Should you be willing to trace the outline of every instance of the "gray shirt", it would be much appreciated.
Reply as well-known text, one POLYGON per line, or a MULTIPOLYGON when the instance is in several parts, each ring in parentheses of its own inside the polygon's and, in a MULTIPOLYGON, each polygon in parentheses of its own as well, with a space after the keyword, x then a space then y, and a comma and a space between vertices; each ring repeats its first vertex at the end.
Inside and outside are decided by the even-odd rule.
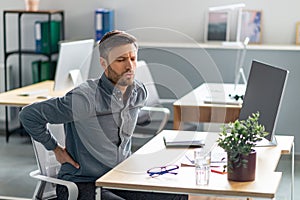
POLYGON ((44 145, 46 149, 51 150, 55 149, 57 145, 56 140, 47 128, 47 123, 54 124, 64 124, 65 133, 66 139, 65 144, 68 151, 74 160, 79 163, 81 169, 77 169, 68 163, 63 163, 59 174, 59 178, 75 182, 90 182, 94 181, 130 155, 131 137, 136 124, 139 111, 144 104, 148 94, 146 89, 142 83, 135 81, 133 85, 128 87, 124 97, 119 89, 118 89, 103 75, 100 79, 94 80, 89 80, 60 98, 54 98, 38 103, 31 104, 23 108, 19 116, 22 124, 27 132, 36 140, 44 145))

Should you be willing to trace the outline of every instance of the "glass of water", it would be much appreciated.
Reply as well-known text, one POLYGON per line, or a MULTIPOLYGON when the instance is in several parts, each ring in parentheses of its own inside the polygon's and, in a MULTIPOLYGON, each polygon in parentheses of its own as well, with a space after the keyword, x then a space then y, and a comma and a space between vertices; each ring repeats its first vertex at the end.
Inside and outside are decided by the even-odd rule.
POLYGON ((196 184, 199 185, 207 185, 209 182, 210 171, 211 157, 211 152, 202 148, 198 148, 194 150, 194 158, 195 168, 196 184))

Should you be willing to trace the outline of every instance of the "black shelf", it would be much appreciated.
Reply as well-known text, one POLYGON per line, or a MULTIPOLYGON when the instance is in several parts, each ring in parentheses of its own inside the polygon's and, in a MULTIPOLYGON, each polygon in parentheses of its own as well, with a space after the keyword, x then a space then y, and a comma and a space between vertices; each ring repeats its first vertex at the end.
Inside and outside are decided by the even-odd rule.
POLYGON ((62 14, 65 12, 62 10, 41 10, 35 11, 19 10, 4 10, 4 13, 22 14, 37 14, 37 15, 41 14, 45 14, 49 15, 50 13, 50 15, 57 14, 62 14))
POLYGON ((28 50, 24 49, 20 51, 18 50, 16 50, 5 52, 5 56, 7 56, 7 57, 14 54, 18 54, 22 53, 20 54, 31 55, 35 55, 42 56, 40 55, 48 57, 53 55, 58 54, 58 52, 48 53, 43 53, 37 52, 34 50, 28 50))
MULTIPOLYGON (((24 49, 22 47, 22 30, 21 32, 22 24, 22 16, 27 15, 46 15, 49 23, 52 19, 52 15, 59 15, 61 20, 61 40, 64 40, 65 35, 64 34, 64 10, 42 10, 36 11, 16 10, 3 10, 3 34, 4 38, 3 42, 4 48, 4 86, 5 91, 8 91, 7 64, 8 58, 13 55, 19 56, 18 57, 19 84, 18 87, 23 87, 22 80, 22 55, 32 55, 43 56, 47 57, 48 61, 51 62, 52 60, 52 56, 59 52, 52 52, 51 46, 50 44, 49 49, 51 53, 41 53, 34 51, 36 50, 24 49), (11 51, 7 51, 7 32, 6 34, 7 26, 6 20, 8 14, 16 15, 18 16, 17 21, 17 28, 18 32, 16 42, 17 40, 17 47, 11 51)), ((6 142, 10 141, 9 140, 9 136, 15 131, 9 131, 8 118, 8 108, 6 105, 5 110, 5 122, 6 142)), ((49 34, 48 42, 51 44, 51 35, 49 34)), ((48 29, 51 33, 51 28, 50 23, 48 29)))

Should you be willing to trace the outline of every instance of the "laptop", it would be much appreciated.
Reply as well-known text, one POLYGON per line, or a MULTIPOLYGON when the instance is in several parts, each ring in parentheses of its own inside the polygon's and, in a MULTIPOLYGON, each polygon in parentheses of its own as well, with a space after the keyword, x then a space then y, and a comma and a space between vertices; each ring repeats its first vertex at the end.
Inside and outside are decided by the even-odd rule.
POLYGON ((279 68, 268 64, 256 61, 253 61, 249 75, 245 94, 241 111, 239 116, 239 120, 244 120, 248 118, 253 113, 259 111, 260 115, 259 123, 265 126, 265 131, 269 133, 262 141, 258 142, 257 146, 273 146, 277 144, 275 137, 275 131, 279 113, 287 80, 289 71, 284 69, 279 68))

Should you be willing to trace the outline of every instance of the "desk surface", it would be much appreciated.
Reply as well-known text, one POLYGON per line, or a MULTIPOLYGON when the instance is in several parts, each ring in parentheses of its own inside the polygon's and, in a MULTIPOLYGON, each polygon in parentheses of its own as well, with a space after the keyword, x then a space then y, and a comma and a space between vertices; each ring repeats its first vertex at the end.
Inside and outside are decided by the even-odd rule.
POLYGON ((236 120, 238 118, 242 104, 233 104, 232 101, 230 102, 229 94, 238 95, 243 95, 245 92, 245 85, 237 85, 236 90, 234 84, 212 83, 204 83, 190 92, 173 103, 174 111, 174 129, 180 129, 181 122, 210 122, 225 123, 236 120), (214 101, 220 101, 227 102, 227 104, 223 103, 206 103, 206 100, 210 98, 214 101))
POLYGON ((229 94, 233 94, 244 95, 245 91, 245 85, 238 84, 235 91, 234 88, 235 88, 234 84, 224 83, 203 83, 201 85, 174 102, 174 105, 183 106, 192 106, 196 105, 201 106, 212 106, 212 104, 215 106, 230 107, 241 107, 242 102, 234 103, 237 102, 233 99, 230 99, 229 94), (204 102, 211 97, 213 101, 214 99, 219 99, 220 103, 208 103, 204 102), (227 103, 224 102, 226 101, 227 103))
POLYGON ((31 85, 1 93, 0 94, 0 105, 22 106, 25 106, 32 103, 37 102, 43 101, 46 99, 44 98, 37 98, 42 96, 55 97, 63 96, 66 92, 67 91, 53 91, 54 85, 54 81, 46 81, 42 82, 31 85))
POLYGON ((164 130, 135 153, 133 155, 96 181, 96 186, 115 188, 122 188, 124 189, 169 192, 188 194, 192 194, 226 196, 234 196, 253 197, 270 198, 274 197, 281 179, 282 173, 274 171, 282 153, 289 153, 293 140, 293 136, 277 136, 278 146, 274 147, 257 147, 257 168, 255 181, 251 182, 236 182, 228 181, 226 175, 211 173, 210 182, 208 186, 198 186, 195 184, 194 167, 180 167, 178 175, 166 174, 152 179, 146 172, 149 168, 171 164, 178 164, 187 151, 191 151, 193 149, 166 149, 163 142, 163 136, 167 136, 177 137, 183 134, 187 134, 193 136, 193 134, 202 134, 206 139, 206 144, 210 144, 214 143, 218 133, 195 132, 164 130))

